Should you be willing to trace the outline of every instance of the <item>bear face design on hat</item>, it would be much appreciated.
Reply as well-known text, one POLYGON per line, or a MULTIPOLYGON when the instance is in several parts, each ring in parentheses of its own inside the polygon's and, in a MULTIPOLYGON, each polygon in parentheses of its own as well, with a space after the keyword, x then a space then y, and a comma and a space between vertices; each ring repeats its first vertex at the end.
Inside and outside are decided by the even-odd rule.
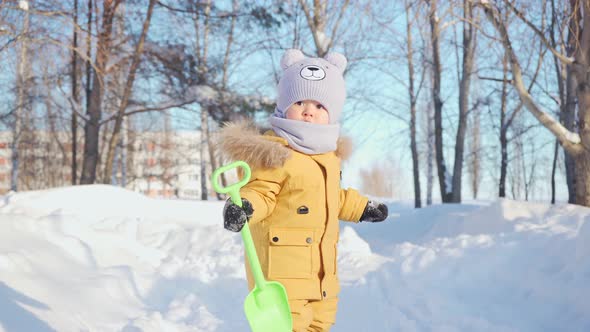
POLYGON ((284 71, 277 88, 277 109, 274 116, 285 118, 285 113, 288 108, 297 101, 308 100, 315 100, 322 104, 328 111, 331 124, 339 123, 346 96, 346 88, 343 74, 347 64, 346 58, 341 54, 332 52, 327 54, 324 58, 314 58, 306 57, 300 50, 294 49, 290 49, 286 51, 281 60, 281 66, 284 71))

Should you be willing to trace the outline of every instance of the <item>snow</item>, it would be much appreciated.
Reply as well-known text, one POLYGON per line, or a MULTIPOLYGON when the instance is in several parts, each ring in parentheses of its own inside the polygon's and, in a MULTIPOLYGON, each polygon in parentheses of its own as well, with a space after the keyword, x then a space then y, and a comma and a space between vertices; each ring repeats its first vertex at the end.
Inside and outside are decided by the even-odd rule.
POLYGON ((217 100, 219 96, 217 91, 213 87, 206 85, 197 85, 192 87, 187 90, 187 98, 189 99, 194 98, 199 104, 210 104, 217 100))
POLYGON ((20 9, 24 11, 28 11, 29 9, 29 2, 25 0, 20 0, 18 4, 20 9))
POLYGON ((331 41, 331 39, 322 31, 318 31, 320 30, 316 31, 317 39, 319 44, 319 48, 323 50, 327 50, 331 41))
POLYGON ((552 116, 552 115, 535 105, 534 107, 538 110, 532 113, 539 119, 543 122, 549 123, 546 127, 559 133, 555 135, 560 135, 565 137, 569 142, 575 145, 581 143, 581 138, 579 134, 569 130, 552 116))
MULTIPOLYGON (((0 331, 180 331, 249 331, 241 306, 247 293, 240 236, 223 229, 221 217, 222 202, 153 199, 115 186, 93 185, 0 195, 0 331)), ((566 204, 555 205, 500 200, 492 202, 436 205, 417 210, 402 202, 388 202, 391 217, 383 223, 342 223, 338 253, 338 265, 342 286, 335 332, 370 331, 589 331, 590 325, 590 209, 566 204)))
POLYGON ((562 131, 567 140, 573 144, 580 144, 581 142, 581 138, 579 134, 568 130, 566 128, 562 128, 562 131))
POLYGON ((269 97, 262 95, 241 95, 226 91, 217 91, 214 87, 206 85, 197 85, 187 89, 185 98, 188 100, 192 99, 202 105, 216 105, 223 100, 225 103, 242 104, 249 105, 254 108, 259 108, 268 105, 274 105, 274 101, 269 97))

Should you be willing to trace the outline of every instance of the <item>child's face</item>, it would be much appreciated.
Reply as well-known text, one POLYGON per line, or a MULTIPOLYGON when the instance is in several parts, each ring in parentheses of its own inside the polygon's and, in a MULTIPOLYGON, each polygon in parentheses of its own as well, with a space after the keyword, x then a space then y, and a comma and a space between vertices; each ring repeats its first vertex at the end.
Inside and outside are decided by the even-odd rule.
POLYGON ((287 109, 286 114, 287 119, 302 121, 318 124, 329 124, 329 114, 327 109, 323 105, 316 101, 312 100, 302 100, 304 101, 299 101, 293 104, 287 109))

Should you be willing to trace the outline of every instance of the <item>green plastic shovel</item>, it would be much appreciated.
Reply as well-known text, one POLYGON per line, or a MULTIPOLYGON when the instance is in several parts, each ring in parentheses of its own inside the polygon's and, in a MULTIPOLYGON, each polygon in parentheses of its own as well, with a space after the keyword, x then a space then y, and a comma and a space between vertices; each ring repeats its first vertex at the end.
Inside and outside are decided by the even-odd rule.
MULTIPOLYGON (((255 282, 255 286, 245 299, 244 306, 245 313, 253 332, 292 332, 292 319, 286 291, 283 285, 278 282, 270 281, 265 280, 247 222, 240 232, 245 246, 246 253, 255 282)), ((212 178, 213 189, 217 192, 223 194, 229 194, 233 203, 241 207, 242 203, 239 191, 241 187, 248 183, 251 175, 251 171, 249 165, 242 161, 237 161, 228 165, 221 167, 214 171, 212 178), (239 167, 243 168, 244 174, 243 179, 237 183, 224 187, 220 186, 218 183, 219 176, 226 171, 239 167)))

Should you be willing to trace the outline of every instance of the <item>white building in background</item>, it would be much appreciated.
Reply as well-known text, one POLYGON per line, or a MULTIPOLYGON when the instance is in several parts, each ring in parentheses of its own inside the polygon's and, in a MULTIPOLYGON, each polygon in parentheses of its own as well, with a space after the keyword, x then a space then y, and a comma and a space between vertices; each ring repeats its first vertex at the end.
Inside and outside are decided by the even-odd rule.
MULTIPOLYGON (((175 197, 187 199, 201 199, 200 169, 201 165, 200 160, 200 132, 194 131, 180 131, 176 132, 142 132, 135 138, 132 149, 130 149, 128 159, 126 188, 143 193, 152 197, 175 197)), ((117 183, 121 183, 122 177, 121 169, 117 167, 117 183)), ((206 174, 211 174, 208 155, 206 155, 207 170, 206 174)), ((209 195, 212 195, 209 178, 207 178, 209 195)))
MULTIPOLYGON (((139 132, 128 138, 127 149, 118 149, 113 168, 114 178, 114 185, 124 185, 128 189, 153 197, 159 197, 189 199, 201 199, 200 158, 200 131, 179 131, 177 132, 139 132)), ((29 175, 26 181, 19 179, 19 190, 32 190, 71 185, 71 152, 72 146, 69 141, 70 133, 58 133, 59 141, 64 142, 59 146, 54 134, 44 131, 39 131, 34 134, 35 143, 30 145, 25 155, 29 158, 21 160, 21 167, 28 168, 28 172, 19 172, 19 177, 29 175), (64 159, 62 150, 67 153, 64 159)), ((5 193, 10 190, 10 176, 12 167, 11 132, 0 132, 0 193, 5 193)), ((81 173, 83 152, 83 137, 79 137, 78 152, 78 173, 81 173)), ((206 179, 209 197, 214 196, 209 179, 206 179)), ((206 157, 207 169, 206 174, 211 175, 208 153, 206 157)), ((96 174, 99 179, 103 168, 100 164, 96 174)), ((103 160, 107 150, 101 150, 103 160)))

